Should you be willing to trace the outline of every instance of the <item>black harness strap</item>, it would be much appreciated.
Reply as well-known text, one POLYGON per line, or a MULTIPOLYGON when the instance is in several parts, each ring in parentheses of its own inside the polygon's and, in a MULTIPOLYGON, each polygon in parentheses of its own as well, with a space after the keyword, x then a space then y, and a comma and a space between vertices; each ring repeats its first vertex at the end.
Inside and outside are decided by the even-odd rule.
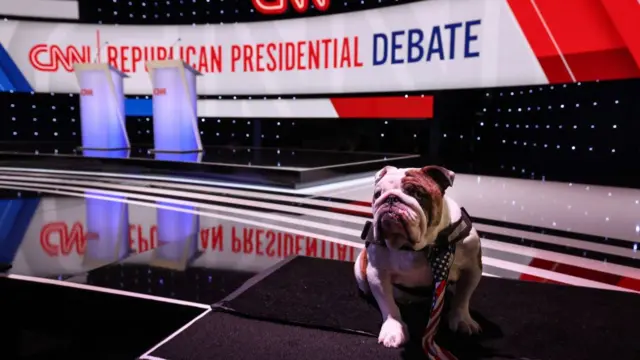
POLYGON ((438 247, 447 246, 451 244, 456 244, 460 241, 467 237, 470 233, 472 229, 472 222, 468 214, 464 208, 460 208, 461 212, 461 216, 459 220, 452 224, 442 231, 439 234, 436 240, 436 246, 438 247))

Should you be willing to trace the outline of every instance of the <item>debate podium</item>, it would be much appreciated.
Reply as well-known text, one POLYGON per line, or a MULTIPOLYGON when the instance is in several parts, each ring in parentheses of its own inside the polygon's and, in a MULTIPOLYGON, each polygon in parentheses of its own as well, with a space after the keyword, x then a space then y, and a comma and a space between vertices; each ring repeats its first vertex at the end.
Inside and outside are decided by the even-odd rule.
POLYGON ((106 63, 75 63, 74 70, 80 89, 80 104, 82 145, 80 149, 84 151, 114 151, 129 150, 130 144, 125 123, 125 117, 123 81, 128 76, 106 63))
POLYGON ((153 116, 154 147, 150 152, 157 153, 188 153, 199 152, 203 150, 197 123, 197 106, 196 77, 203 75, 181 60, 164 60, 146 62, 153 88, 152 106, 153 116))

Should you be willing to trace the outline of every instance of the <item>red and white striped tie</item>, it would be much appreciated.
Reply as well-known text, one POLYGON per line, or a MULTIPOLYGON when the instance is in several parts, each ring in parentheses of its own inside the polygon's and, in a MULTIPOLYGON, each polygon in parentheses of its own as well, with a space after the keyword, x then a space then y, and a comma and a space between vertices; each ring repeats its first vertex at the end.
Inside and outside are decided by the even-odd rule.
POLYGON ((432 299, 432 305, 427 325, 422 340, 422 346, 423 350, 430 360, 456 360, 456 357, 446 350, 437 345, 434 340, 436 334, 439 326, 445 299, 445 295, 447 286, 448 275, 455 251, 455 244, 450 244, 445 250, 437 254, 432 258, 431 265, 432 271, 434 278, 434 289, 432 299))

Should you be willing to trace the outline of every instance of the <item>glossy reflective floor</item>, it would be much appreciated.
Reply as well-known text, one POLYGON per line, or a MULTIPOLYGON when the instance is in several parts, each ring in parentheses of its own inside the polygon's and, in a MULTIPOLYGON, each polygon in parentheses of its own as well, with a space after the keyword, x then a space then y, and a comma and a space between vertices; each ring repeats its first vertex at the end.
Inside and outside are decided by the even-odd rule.
MULTIPOLYGON (((177 179, 129 175, 39 171, 9 171, 0 169, 0 188, 5 190, 2 205, 1 261, 14 263, 9 276, 27 279, 40 278, 96 287, 209 305, 230 293, 252 275, 293 254, 352 261, 363 244, 359 238, 362 225, 370 217, 371 177, 296 191, 177 179)), ((622 291, 640 292, 640 255, 637 250, 640 237, 640 190, 471 176, 460 174, 450 192, 469 212, 483 238, 483 259, 485 275, 533 281, 558 283, 622 291)))

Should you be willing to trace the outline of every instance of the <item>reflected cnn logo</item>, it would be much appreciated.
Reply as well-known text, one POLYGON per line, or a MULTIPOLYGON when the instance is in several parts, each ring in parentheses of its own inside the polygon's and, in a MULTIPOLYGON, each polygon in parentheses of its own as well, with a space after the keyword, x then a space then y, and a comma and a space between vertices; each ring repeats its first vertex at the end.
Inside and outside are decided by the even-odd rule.
POLYGON ((93 90, 91 89, 81 89, 80 94, 82 96, 93 96, 93 90))
POLYGON ((307 12, 309 8, 309 4, 311 1, 316 9, 323 12, 329 9, 330 4, 330 0, 257 0, 252 0, 253 5, 258 12, 265 15, 278 15, 287 12, 289 3, 290 2, 292 7, 296 12, 301 14, 307 12))
POLYGON ((167 89, 165 88, 155 88, 153 91, 153 95, 166 95, 167 93, 167 89))
POLYGON ((52 222, 44 225, 40 232, 40 241, 41 247, 45 254, 51 257, 66 256, 74 252, 79 255, 83 255, 86 249, 87 241, 95 240, 99 240, 99 235, 94 232, 86 232, 81 222, 75 222, 71 225, 64 222, 52 222))

